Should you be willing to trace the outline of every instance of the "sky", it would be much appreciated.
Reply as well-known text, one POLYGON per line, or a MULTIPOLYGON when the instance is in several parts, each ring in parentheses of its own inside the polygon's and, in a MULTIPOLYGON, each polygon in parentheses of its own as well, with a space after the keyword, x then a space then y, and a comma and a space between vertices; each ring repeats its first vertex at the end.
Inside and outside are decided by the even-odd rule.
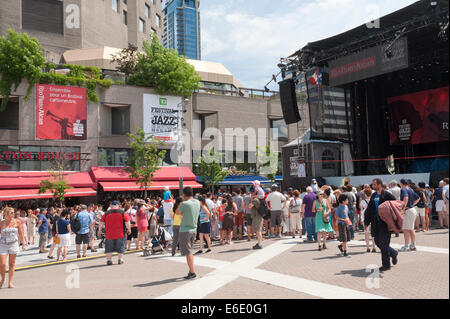
MULTIPOLYGON (((308 43, 323 39, 343 32, 395 11, 416 2, 416 0, 200 0, 202 60, 222 63, 245 87, 263 89, 265 84, 270 81, 272 74, 276 74, 280 71, 277 66, 281 57, 287 57, 308 43)), ((272 82, 268 88, 278 90, 278 86, 272 82)))

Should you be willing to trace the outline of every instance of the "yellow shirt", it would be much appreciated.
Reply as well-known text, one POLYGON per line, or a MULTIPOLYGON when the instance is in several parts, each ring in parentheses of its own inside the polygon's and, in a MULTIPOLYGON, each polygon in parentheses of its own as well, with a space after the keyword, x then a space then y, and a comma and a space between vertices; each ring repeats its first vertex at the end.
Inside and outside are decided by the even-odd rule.
POLYGON ((180 226, 182 218, 182 215, 175 214, 172 208, 171 210, 171 217, 173 220, 173 226, 180 226))

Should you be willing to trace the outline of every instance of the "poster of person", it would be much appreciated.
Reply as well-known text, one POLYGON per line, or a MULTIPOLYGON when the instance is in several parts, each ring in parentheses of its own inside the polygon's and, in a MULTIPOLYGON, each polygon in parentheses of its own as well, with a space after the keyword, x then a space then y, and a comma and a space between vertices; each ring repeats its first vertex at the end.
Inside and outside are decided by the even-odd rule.
POLYGON ((146 134, 152 135, 156 138, 167 143, 177 143, 177 133, 179 113, 182 109, 182 98, 175 96, 163 96, 151 94, 143 94, 143 129, 146 134))
POLYGON ((36 84, 36 139, 51 140, 86 140, 87 136, 87 113, 86 88, 41 84, 36 84))
POLYGON ((446 87, 414 93, 396 97, 389 98, 388 102, 390 113, 390 141, 391 145, 413 144, 419 144, 432 143, 442 141, 448 141, 449 137, 449 86, 446 87))

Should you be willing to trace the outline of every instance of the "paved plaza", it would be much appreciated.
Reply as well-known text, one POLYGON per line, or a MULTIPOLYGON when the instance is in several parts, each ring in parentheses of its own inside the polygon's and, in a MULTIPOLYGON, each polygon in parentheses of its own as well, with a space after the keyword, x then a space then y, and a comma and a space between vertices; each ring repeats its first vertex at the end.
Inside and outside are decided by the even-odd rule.
MULTIPOLYGON (((177 255, 173 257, 168 254, 143 257, 141 252, 130 252, 125 257, 125 264, 119 266, 115 257, 113 266, 106 266, 102 248, 96 253, 89 253, 87 258, 71 262, 57 263, 48 260, 45 254, 38 254, 35 247, 17 257, 16 289, 0 289, 0 298, 131 298, 194 299, 198 298, 215 299, 294 299, 341 298, 345 299, 424 298, 449 299, 449 235, 448 230, 436 230, 417 234, 417 252, 400 252, 399 263, 388 271, 378 275, 373 269, 381 264, 380 253, 366 253, 363 233, 358 233, 349 246, 350 258, 341 257, 337 248, 338 243, 334 240, 328 243, 328 250, 318 252, 316 243, 304 243, 297 238, 268 239, 263 242, 264 249, 256 251, 251 249, 255 242, 237 241, 231 245, 219 246, 214 242, 212 253, 195 256, 197 279, 190 281, 182 279, 188 271, 184 257, 177 255)), ((403 235, 397 238, 392 235, 392 246, 397 249, 403 242, 403 235)), ((70 259, 75 258, 75 247, 71 247, 70 259)))

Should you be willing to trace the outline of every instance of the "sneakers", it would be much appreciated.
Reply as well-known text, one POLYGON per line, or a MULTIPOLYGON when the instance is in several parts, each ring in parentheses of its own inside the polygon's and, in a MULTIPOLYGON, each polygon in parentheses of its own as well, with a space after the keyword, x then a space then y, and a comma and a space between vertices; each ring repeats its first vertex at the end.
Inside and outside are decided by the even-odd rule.
POLYGON ((124 263, 125 262, 121 259, 119 259, 118 262, 119 265, 124 263))
POLYGON ((367 248, 366 251, 368 253, 372 252, 371 251, 370 248, 367 248))
POLYGON ((251 248, 255 249, 262 249, 263 248, 260 244, 257 244, 251 248))
POLYGON ((195 255, 198 255, 204 253, 202 252, 204 251, 200 250, 196 252, 195 255))
POLYGON ((346 252, 348 251, 344 251, 343 254, 344 257, 352 257, 346 252))
POLYGON ((48 259, 54 259, 54 256, 47 256, 48 259))
POLYGON ((376 253, 377 252, 375 248, 373 248, 372 251, 372 253, 376 253))
POLYGON ((415 246, 416 245, 411 244, 413 245, 410 245, 409 249, 411 250, 409 251, 416 251, 417 250, 415 246))
POLYGON ((382 272, 386 271, 391 269, 391 267, 383 266, 379 268, 379 271, 382 272))
POLYGON ((339 249, 341 253, 344 253, 343 246, 342 245, 338 245, 338 249, 339 249))
POLYGON ((409 250, 408 246, 403 246, 397 251, 402 252, 404 252, 409 250))
POLYGON ((205 253, 207 253, 211 252, 211 249, 207 249, 205 253))
POLYGON ((184 277, 184 279, 188 280, 193 279, 197 277, 195 273, 193 273, 189 272, 187 276, 184 277))
POLYGON ((398 263, 398 256, 396 255, 397 256, 392 256, 392 264, 395 265, 398 263))
POLYGON ((112 260, 107 260, 107 264, 108 266, 113 265, 113 264, 112 260))

